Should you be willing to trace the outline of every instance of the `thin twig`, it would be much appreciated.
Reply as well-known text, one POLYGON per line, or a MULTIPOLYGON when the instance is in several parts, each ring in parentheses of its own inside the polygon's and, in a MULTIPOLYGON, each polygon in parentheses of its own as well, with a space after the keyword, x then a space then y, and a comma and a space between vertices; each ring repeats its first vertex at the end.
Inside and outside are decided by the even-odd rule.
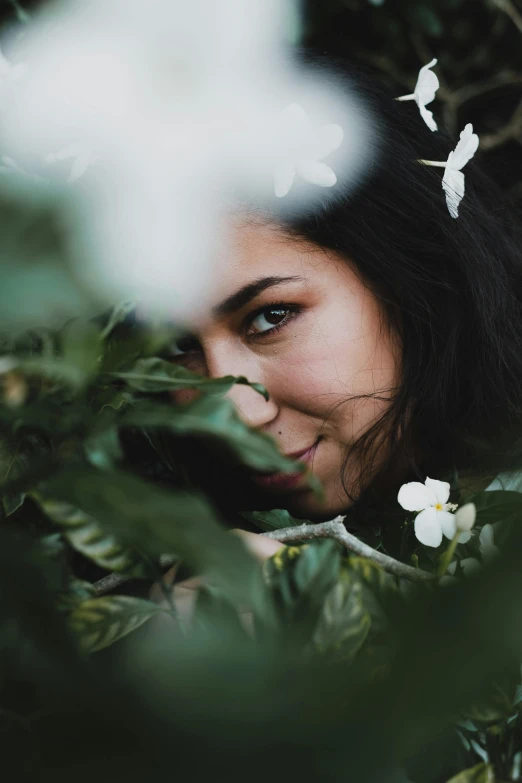
MULTIPOLYGON (((102 578, 93 584, 92 586, 96 594, 99 596, 103 595, 133 579, 133 577, 113 572, 102 578)), ((175 556, 165 555, 160 557, 160 567, 165 568, 173 565, 178 560, 175 556)))
POLYGON ((516 141, 520 141, 522 136, 522 99, 513 113, 511 118, 508 123, 496 132, 489 134, 483 134, 481 137, 481 148, 485 150, 493 149, 503 144, 512 139, 516 141))
POLYGON ((379 565, 388 572, 397 576, 406 578, 412 581, 424 582, 436 579, 436 575, 407 565, 370 547, 348 532, 341 521, 335 519, 327 522, 316 524, 305 524, 298 526, 270 532, 263 534, 270 538, 283 543, 321 538, 328 538, 336 540, 348 549, 358 555, 371 560, 379 565))

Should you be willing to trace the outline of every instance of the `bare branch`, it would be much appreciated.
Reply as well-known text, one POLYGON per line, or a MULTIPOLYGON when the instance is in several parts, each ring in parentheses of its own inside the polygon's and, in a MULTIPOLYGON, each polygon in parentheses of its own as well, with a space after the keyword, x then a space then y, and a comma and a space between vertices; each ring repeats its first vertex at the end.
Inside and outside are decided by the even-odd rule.
POLYGON ((522 135, 522 100, 521 100, 508 123, 504 126, 494 133, 482 135, 480 141, 481 149, 486 150, 493 149, 512 139, 520 142, 522 135))
POLYGON ((406 578, 412 581, 421 582, 436 580, 436 575, 404 564, 374 549, 361 541, 347 531, 339 517, 327 522, 316 524, 305 524, 298 526, 270 532, 263 534, 270 538, 284 543, 321 538, 328 538, 336 540, 348 549, 358 555, 371 560, 379 565, 388 572, 397 576, 406 578))

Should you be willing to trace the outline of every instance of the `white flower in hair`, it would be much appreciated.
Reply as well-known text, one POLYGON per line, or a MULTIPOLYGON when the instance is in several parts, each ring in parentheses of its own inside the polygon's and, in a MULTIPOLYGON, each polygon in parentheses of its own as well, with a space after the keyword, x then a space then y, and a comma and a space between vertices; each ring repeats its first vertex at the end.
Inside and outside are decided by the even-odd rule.
MULTIPOLYGON (((397 499, 401 506, 407 511, 419 511, 414 523, 415 535, 422 544, 433 547, 437 547, 441 544, 443 533, 448 539, 452 539, 456 531, 456 522, 455 515, 448 510, 454 506, 447 502, 450 494, 450 487, 449 483, 427 477, 424 484, 417 482, 410 482, 401 486, 397 499)), ((472 535, 468 532, 462 532, 459 537, 459 543, 465 543, 472 535)))
POLYGON ((329 124, 321 126, 314 124, 301 105, 294 103, 289 105, 280 113, 278 131, 281 154, 274 173, 275 193, 277 197, 285 197, 291 188, 297 175, 309 183, 329 188, 337 183, 337 178, 333 170, 326 164, 321 161, 340 146, 344 137, 343 129, 338 124, 329 124))
POLYGON ((473 131, 473 125, 467 124, 460 135, 460 139, 455 149, 449 154, 442 183, 442 186, 446 194, 446 199, 449 211, 453 218, 458 218, 458 207, 465 193, 465 177, 461 170, 469 161, 474 155, 479 145, 479 137, 473 131))
POLYGON ((450 153, 446 162, 426 160, 417 161, 428 166, 441 167, 445 169, 442 182, 442 186, 446 194, 446 201, 450 215, 454 218, 458 218, 458 207, 465 193, 465 177, 461 170, 474 155, 479 145, 479 137, 473 131, 472 124, 467 124, 460 135, 460 139, 454 150, 450 153))
POLYGON ((400 101, 415 100, 418 106, 421 115, 431 131, 436 131, 438 127, 432 112, 426 109, 426 105, 430 103, 434 100, 436 92, 440 85, 439 80, 435 73, 430 69, 437 64, 437 59, 434 58, 431 62, 424 66, 420 69, 414 93, 396 98, 400 101))

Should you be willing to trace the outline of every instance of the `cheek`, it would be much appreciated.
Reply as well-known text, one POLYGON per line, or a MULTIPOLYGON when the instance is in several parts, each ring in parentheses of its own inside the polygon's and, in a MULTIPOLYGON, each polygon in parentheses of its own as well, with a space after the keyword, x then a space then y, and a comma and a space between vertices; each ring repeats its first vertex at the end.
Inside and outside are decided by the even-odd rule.
POLYGON ((390 390, 395 385, 397 372, 396 350, 391 343, 384 341, 377 329, 370 323, 363 324, 360 317, 357 324, 345 315, 344 325, 340 318, 328 332, 323 328, 314 328, 307 334, 296 335, 291 350, 285 350, 276 361, 277 371, 272 372, 272 390, 281 405, 288 407, 324 422, 330 431, 336 430, 341 441, 348 442, 375 421, 389 405, 390 390), (349 401, 350 396, 374 394, 387 398, 384 400, 364 399, 349 401))

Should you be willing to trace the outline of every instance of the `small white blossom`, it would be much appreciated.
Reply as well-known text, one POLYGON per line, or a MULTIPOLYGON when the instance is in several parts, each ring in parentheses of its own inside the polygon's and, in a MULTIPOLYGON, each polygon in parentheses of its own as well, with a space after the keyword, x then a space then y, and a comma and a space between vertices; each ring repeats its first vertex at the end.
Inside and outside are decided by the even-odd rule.
POLYGON ((437 124, 433 117, 433 113, 426 109, 426 105, 434 100, 436 92, 440 85, 439 80, 435 73, 429 70, 437 64, 437 59, 434 58, 431 62, 424 66, 420 69, 415 89, 413 94, 399 97, 397 100, 403 101, 408 100, 415 100, 418 106, 421 115, 431 131, 436 131, 438 128, 437 124))
POLYGON ((297 175, 309 183, 329 188, 337 183, 337 178, 333 170, 321 161, 340 146, 344 137, 343 129, 337 124, 329 124, 317 127, 300 104, 292 103, 281 112, 279 133, 281 140, 281 152, 284 161, 274 174, 276 197, 284 197, 289 192, 297 175))
POLYGON ((475 523, 476 517, 476 506, 471 502, 461 507, 455 514, 455 520, 456 530, 463 532, 470 532, 475 523))
MULTIPOLYGON (((427 477, 425 483, 415 482, 410 482, 401 486, 397 499, 401 506, 407 511, 419 511, 414 524, 416 537, 422 544, 433 547, 438 547, 441 543, 443 534, 451 540, 456 532, 455 515, 450 513, 448 501, 450 490, 450 484, 427 477)), ((470 533, 460 533, 459 542, 464 543, 470 538, 470 533)))
POLYGON ((469 161, 474 155, 479 145, 479 137, 473 131, 473 125, 467 124, 460 135, 460 139, 455 149, 449 154, 442 182, 442 186, 446 194, 447 205, 450 213, 453 218, 458 218, 458 207, 465 193, 465 177, 461 170, 469 161))

